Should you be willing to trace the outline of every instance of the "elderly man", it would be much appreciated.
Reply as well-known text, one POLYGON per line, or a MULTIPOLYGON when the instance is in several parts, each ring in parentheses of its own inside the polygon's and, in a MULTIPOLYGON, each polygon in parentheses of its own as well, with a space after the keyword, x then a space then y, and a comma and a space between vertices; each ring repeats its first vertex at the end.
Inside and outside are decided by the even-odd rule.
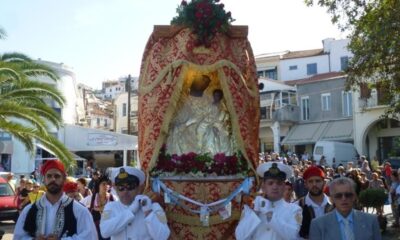
POLYGON ((245 205, 242 214, 241 219, 236 229, 235 235, 238 240, 245 239, 266 239, 273 240, 277 239, 281 240, 296 239, 302 219, 301 208, 296 204, 288 203, 283 199, 283 195, 285 186, 285 180, 292 175, 290 167, 279 162, 268 162, 260 165, 257 169, 257 174, 263 177, 262 190, 265 197, 257 196, 254 203, 254 210, 245 205))
POLYGON ((335 210, 321 217, 313 219, 311 223, 309 239, 312 240, 334 239, 351 240, 356 240, 360 239, 365 240, 380 240, 381 236, 377 216, 353 209, 353 205, 356 199, 355 184, 353 180, 346 177, 333 179, 329 186, 330 194, 332 201, 336 208, 335 210))
POLYGON ((97 240, 96 229, 89 211, 83 206, 67 196, 63 192, 63 186, 66 179, 66 174, 64 166, 59 160, 49 160, 42 166, 41 173, 44 177, 44 181, 47 191, 38 201, 25 207, 20 216, 15 227, 14 235, 14 239, 36 239, 45 240, 68 239, 74 239, 97 240))
POLYGON ((167 225, 167 221, 165 213, 159 204, 152 202, 149 197, 140 194, 140 186, 144 184, 145 180, 145 175, 141 170, 131 167, 121 167, 115 169, 113 175, 112 179, 114 183, 116 191, 120 201, 116 201, 107 203, 103 212, 100 223, 101 235, 106 238, 111 236, 111 239, 135 239, 146 240, 151 239, 160 240, 169 239, 170 231, 167 225))
POLYGON ((303 239, 308 239, 311 221, 313 219, 322 216, 333 209, 333 207, 329 200, 328 196, 324 194, 323 190, 325 185, 325 175, 324 171, 320 168, 316 166, 311 166, 304 171, 303 176, 305 181, 305 185, 308 190, 308 194, 304 197, 300 198, 298 202, 299 206, 303 209, 302 214, 303 218, 302 223, 299 234, 303 239))

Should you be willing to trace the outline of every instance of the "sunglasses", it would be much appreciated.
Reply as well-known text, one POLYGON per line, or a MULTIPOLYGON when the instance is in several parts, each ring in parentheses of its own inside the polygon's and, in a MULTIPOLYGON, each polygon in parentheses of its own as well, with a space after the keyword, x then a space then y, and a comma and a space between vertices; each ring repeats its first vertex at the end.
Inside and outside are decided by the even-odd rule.
POLYGON ((137 187, 134 185, 119 185, 117 186, 116 187, 117 191, 131 191, 135 189, 137 187))
POLYGON ((336 199, 342 199, 344 197, 347 199, 349 199, 353 197, 354 195, 354 193, 350 192, 345 192, 341 193, 336 193, 332 196, 336 199))

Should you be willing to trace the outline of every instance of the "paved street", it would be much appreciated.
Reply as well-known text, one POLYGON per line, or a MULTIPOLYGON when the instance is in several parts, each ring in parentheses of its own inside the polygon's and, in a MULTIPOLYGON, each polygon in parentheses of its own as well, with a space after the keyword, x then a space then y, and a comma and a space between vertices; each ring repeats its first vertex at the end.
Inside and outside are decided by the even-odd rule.
MULTIPOLYGON (((382 235, 382 239, 385 240, 400 240, 400 228, 395 229, 390 227, 393 222, 393 218, 392 218, 390 206, 386 205, 384 210, 385 214, 388 218, 388 228, 386 232, 382 235)), ((11 234, 13 233, 15 224, 11 221, 3 221, 5 222, 0 222, 0 229, 5 231, 6 233, 1 240, 12 240, 13 235, 11 234)))
POLYGON ((0 222, 0 229, 4 231, 5 231, 5 235, 3 236, 2 240, 11 240, 13 236, 12 234, 14 230, 14 227, 15 225, 13 221, 2 221, 4 222, 0 222))

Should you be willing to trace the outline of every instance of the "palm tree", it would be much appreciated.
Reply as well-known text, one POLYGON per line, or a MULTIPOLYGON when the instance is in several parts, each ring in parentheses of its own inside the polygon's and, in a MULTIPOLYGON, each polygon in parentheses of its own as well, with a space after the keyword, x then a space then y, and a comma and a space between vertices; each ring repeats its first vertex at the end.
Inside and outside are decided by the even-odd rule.
POLYGON ((49 131, 49 127, 54 126, 58 128, 62 125, 62 121, 61 116, 50 107, 46 102, 53 101, 57 103, 61 108, 64 104, 65 100, 61 93, 55 87, 50 84, 40 82, 35 80, 41 78, 46 77, 54 81, 59 79, 56 72, 51 68, 45 65, 36 63, 26 55, 19 53, 8 53, 4 54, 0 54, 0 130, 10 133, 14 137, 23 143, 27 149, 33 154, 35 147, 35 142, 38 141, 44 146, 54 153, 70 170, 75 166, 75 162, 71 154, 65 146, 55 137, 49 131))

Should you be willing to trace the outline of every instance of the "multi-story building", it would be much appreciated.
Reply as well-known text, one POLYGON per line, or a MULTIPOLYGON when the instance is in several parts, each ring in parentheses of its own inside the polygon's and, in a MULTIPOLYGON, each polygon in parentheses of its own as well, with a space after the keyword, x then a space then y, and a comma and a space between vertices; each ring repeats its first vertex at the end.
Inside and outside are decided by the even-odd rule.
MULTIPOLYGON (((268 124, 275 127, 275 130, 265 131, 265 123, 261 121, 260 137, 261 147, 261 151, 268 149, 263 146, 267 139, 273 139, 274 151, 280 150, 279 146, 281 145, 283 137, 285 137, 283 143, 293 150, 297 150, 293 147, 299 144, 298 149, 310 151, 317 139, 307 142, 295 142, 293 138, 288 142, 290 136, 294 130, 289 131, 289 128, 295 129, 298 124, 302 124, 302 114, 311 114, 304 109, 304 105, 310 102, 305 99, 306 95, 313 95, 312 100, 316 105, 317 100, 313 100, 315 96, 311 93, 317 88, 325 89, 326 93, 323 98, 324 100, 329 99, 335 102, 330 102, 331 106, 341 106, 342 103, 340 98, 329 98, 328 90, 331 86, 325 78, 331 79, 329 73, 336 72, 340 72, 346 68, 349 59, 352 55, 347 49, 348 40, 336 40, 329 38, 322 41, 324 48, 300 51, 288 51, 277 53, 265 54, 256 56, 257 71, 259 76, 268 76, 272 79, 280 80, 280 89, 275 89, 275 93, 279 93, 278 97, 279 101, 284 101, 288 102, 300 88, 301 92, 296 93, 304 98, 298 97, 283 108, 292 115, 289 119, 279 119, 268 124), (294 86, 289 92, 284 84, 290 84, 294 86), (276 132, 280 133, 278 138, 276 132), (298 117, 294 117, 297 113, 298 117), (297 106, 292 105, 297 103, 297 106)), ((334 121, 341 118, 335 111, 328 114, 326 112, 324 117, 313 117, 306 121, 334 121)), ((263 115, 263 93, 260 92, 261 104, 261 115, 263 115)), ((341 87, 345 86, 343 76, 340 81, 342 82, 341 87)), ((315 108, 316 112, 321 112, 319 108, 315 108)), ((314 108, 310 105, 309 104, 308 109, 314 108)), ((319 97, 318 99, 319 106, 321 105, 319 97)), ((271 105, 270 109, 274 109, 271 105)), ((279 106, 275 103, 274 106, 279 106)))
POLYGON ((138 131, 138 95, 136 90, 131 93, 130 108, 130 132, 128 133, 128 92, 123 93, 116 97, 114 101, 114 108, 115 128, 115 132, 120 133, 128 134, 137 135, 138 131))
POLYGON ((288 85, 281 81, 277 80, 268 79, 261 77, 259 78, 260 104, 260 129, 259 133, 260 143, 260 152, 280 152, 280 142, 287 134, 292 125, 298 122, 299 110, 296 100, 296 88, 288 85))
POLYGON ((346 80, 344 72, 332 72, 328 73, 318 74, 308 78, 289 81, 286 82, 297 87, 297 98, 300 108, 300 118, 298 123, 292 127, 286 137, 282 142, 282 144, 293 146, 291 150, 299 154, 307 153, 311 155, 315 144, 318 140, 332 141, 336 141, 353 143, 353 115, 352 92, 345 89, 345 82, 346 80))
MULTIPOLYGON (((102 89, 99 93, 95 94, 100 98, 104 100, 110 100, 114 99, 120 94, 126 92, 127 77, 121 77, 117 80, 108 80, 103 82, 102 85, 102 89)), ((131 90, 136 90, 138 85, 138 78, 136 77, 132 77, 130 81, 131 90)))
POLYGON ((375 158, 381 162, 391 159, 397 162, 396 165, 400 166, 400 122, 395 119, 384 119, 382 116, 387 108, 388 103, 385 96, 386 92, 385 85, 377 81, 376 88, 370 89, 367 83, 360 86, 360 91, 354 92, 354 144, 359 153, 367 155, 370 159, 375 158))
POLYGON ((78 84, 78 102, 77 107, 79 115, 79 124, 76 125, 97 129, 100 129, 108 131, 114 131, 114 124, 113 109, 111 101, 103 100, 96 97, 93 90, 89 87, 82 84, 78 84))

